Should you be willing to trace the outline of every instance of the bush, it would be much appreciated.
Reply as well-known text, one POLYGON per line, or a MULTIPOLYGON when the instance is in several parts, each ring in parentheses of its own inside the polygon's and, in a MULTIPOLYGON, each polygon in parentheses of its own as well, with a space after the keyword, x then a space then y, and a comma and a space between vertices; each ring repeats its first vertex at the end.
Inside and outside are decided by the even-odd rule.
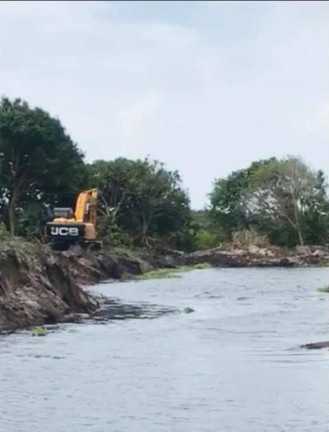
POLYGON ((104 245, 104 246, 113 247, 117 247, 121 246, 123 247, 132 248, 133 244, 132 238, 131 237, 128 233, 121 229, 116 225, 111 225, 113 226, 108 227, 105 233, 100 230, 100 235, 103 241, 104 245))
POLYGON ((210 249, 215 247, 219 244, 219 240, 218 235, 213 232, 209 230, 201 230, 196 233, 196 247, 201 250, 204 249, 210 249))

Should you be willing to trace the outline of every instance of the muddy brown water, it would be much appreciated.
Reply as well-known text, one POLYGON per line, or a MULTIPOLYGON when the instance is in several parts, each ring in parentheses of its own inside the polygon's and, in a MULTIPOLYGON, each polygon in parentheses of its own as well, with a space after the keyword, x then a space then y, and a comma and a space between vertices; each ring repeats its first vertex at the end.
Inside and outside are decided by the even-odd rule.
POLYGON ((303 269, 225 269, 199 270, 182 274, 181 278, 102 284, 91 289, 112 298, 96 322, 63 325, 49 332, 46 337, 33 337, 26 332, 0 337, 0 432, 212 432, 329 432, 329 350, 306 350, 299 347, 304 343, 328 340, 328 295, 317 292, 315 288, 328 285, 329 269, 303 269), (185 307, 194 308, 194 313, 182 313, 185 307))

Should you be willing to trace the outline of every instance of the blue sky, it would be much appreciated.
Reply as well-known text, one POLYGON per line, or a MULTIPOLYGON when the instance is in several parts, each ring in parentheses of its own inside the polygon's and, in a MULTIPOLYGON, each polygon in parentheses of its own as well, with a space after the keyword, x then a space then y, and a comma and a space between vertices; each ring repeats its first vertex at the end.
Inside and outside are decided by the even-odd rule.
POLYGON ((88 161, 119 157, 142 158, 147 155, 165 162, 170 169, 178 169, 190 194, 193 208, 205 206, 214 179, 246 166, 253 160, 290 154, 299 155, 314 168, 323 168, 328 174, 329 158, 328 142, 329 136, 329 2, 179 2, 0 2, 0 73, 1 93, 10 97, 21 97, 59 117, 72 137, 84 151, 88 161))

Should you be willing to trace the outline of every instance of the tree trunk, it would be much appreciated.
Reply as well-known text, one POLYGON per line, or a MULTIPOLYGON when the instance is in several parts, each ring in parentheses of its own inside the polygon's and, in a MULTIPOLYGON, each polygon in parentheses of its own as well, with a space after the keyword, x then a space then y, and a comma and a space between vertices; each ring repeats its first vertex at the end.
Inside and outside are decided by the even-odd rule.
POLYGON ((8 206, 9 227, 10 234, 12 237, 16 235, 17 234, 16 219, 16 199, 15 195, 13 195, 10 200, 8 206))
POLYGON ((295 224, 297 231, 298 235, 299 243, 301 246, 304 246, 304 241, 301 229, 300 223, 300 219, 298 213, 297 201, 298 200, 294 199, 293 205, 295 220, 295 224))
POLYGON ((302 246, 304 246, 304 240, 302 234, 301 229, 298 223, 297 228, 298 236, 299 240, 299 244, 302 246))
POLYGON ((144 215, 142 218, 142 228, 140 237, 141 239, 141 244, 144 245, 146 244, 148 228, 149 224, 146 220, 146 218, 144 215))

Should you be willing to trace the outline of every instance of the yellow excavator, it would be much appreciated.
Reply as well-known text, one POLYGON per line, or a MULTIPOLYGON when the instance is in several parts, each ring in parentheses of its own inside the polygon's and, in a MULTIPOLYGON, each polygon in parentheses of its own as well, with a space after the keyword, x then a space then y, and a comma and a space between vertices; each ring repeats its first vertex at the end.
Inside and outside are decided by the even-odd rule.
POLYGON ((96 227, 97 215, 97 211, 98 189, 91 189, 81 192, 78 196, 74 213, 71 208, 53 208, 54 219, 46 224, 46 241, 56 250, 65 250, 74 245, 78 245, 90 250, 99 250, 103 243, 97 239, 96 227))

